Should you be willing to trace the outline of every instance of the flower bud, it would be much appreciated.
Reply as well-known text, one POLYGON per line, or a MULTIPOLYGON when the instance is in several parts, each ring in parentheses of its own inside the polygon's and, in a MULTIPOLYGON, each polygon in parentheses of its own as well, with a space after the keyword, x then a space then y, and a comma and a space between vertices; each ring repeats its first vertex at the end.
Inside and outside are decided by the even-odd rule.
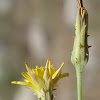
POLYGON ((71 60, 74 66, 81 65, 83 68, 85 66, 88 61, 89 56, 88 47, 87 40, 88 34, 87 36, 88 26, 88 14, 86 10, 84 10, 86 9, 82 7, 84 6, 80 4, 80 1, 79 3, 78 10, 76 19, 75 28, 75 33, 74 44, 72 53, 71 60))

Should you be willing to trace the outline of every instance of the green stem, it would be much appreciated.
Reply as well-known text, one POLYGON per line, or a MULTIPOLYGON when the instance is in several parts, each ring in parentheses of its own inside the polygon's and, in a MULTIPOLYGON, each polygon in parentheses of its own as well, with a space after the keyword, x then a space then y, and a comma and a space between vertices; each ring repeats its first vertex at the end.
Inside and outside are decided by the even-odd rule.
POLYGON ((81 66, 77 66, 76 68, 76 72, 77 82, 77 96, 78 100, 82 100, 82 72, 81 68, 83 68, 81 66))
POLYGON ((39 100, 53 100, 52 93, 52 91, 50 87, 50 84, 48 84, 48 89, 47 87, 48 90, 43 92, 42 96, 37 99, 39 100))
POLYGON ((48 94, 48 100, 53 100, 52 93, 51 94, 51 89, 50 87, 48 94))
POLYGON ((49 82, 48 87, 47 99, 48 98, 47 100, 53 100, 51 87, 51 84, 49 82))

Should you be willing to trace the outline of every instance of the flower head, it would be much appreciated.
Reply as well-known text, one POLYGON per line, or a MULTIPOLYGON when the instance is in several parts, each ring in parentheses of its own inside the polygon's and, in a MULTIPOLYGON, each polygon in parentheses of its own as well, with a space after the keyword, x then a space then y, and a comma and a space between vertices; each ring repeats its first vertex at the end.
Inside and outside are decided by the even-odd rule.
POLYGON ((25 78, 24 82, 18 81, 13 81, 10 83, 24 85, 29 87, 38 97, 39 98, 43 96, 43 94, 47 94, 45 93, 50 90, 52 91, 56 84, 57 84, 58 80, 64 77, 69 76, 69 74, 67 73, 61 74, 61 72, 62 68, 64 64, 63 62, 60 67, 56 72, 55 69, 53 66, 53 64, 52 66, 49 58, 46 63, 45 67, 41 66, 41 67, 36 66, 36 67, 35 69, 31 69, 28 65, 29 64, 25 63, 26 68, 28 72, 22 72, 23 77, 25 78))

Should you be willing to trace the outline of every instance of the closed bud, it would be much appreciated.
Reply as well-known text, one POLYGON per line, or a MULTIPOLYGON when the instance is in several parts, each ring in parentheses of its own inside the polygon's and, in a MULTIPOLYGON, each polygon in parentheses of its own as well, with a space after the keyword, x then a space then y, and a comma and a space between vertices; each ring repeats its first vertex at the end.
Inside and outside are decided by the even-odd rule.
POLYGON ((75 67, 79 65, 83 66, 81 67, 85 66, 88 61, 89 56, 88 49, 87 39, 88 37, 87 30, 88 32, 88 13, 87 12, 80 3, 79 1, 79 3, 77 15, 75 26, 75 31, 76 29, 75 34, 75 36, 73 49, 71 59, 72 62, 75 67))

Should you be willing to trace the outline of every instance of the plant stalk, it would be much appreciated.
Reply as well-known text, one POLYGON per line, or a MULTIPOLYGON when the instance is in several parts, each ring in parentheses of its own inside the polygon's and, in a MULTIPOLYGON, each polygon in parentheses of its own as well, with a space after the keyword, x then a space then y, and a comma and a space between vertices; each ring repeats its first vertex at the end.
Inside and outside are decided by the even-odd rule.
POLYGON ((52 91, 50 85, 50 83, 48 83, 46 92, 45 90, 42 91, 44 91, 41 97, 38 98, 38 100, 53 100, 52 91))
POLYGON ((49 82, 48 87, 48 99, 46 100, 53 100, 51 87, 50 85, 51 85, 49 82))
POLYGON ((82 73, 81 66, 77 66, 79 67, 76 67, 76 71, 77 83, 77 98, 78 100, 82 100, 82 73))

